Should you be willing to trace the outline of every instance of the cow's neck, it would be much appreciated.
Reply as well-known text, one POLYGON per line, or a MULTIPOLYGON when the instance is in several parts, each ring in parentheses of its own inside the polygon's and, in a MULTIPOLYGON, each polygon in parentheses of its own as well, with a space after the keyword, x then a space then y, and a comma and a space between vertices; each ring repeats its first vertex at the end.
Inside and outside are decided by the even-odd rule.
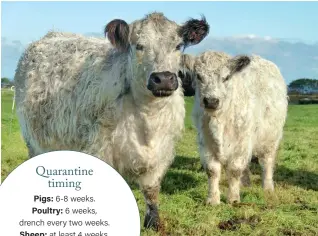
POLYGON ((144 92, 148 90, 147 89, 146 87, 139 84, 134 84, 136 80, 135 79, 132 83, 131 90, 132 98, 137 109, 138 109, 142 112, 149 114, 147 115, 157 114, 157 113, 167 109, 172 109, 171 102, 172 104, 175 96, 167 97, 163 97, 161 98, 152 96, 150 93, 144 92))

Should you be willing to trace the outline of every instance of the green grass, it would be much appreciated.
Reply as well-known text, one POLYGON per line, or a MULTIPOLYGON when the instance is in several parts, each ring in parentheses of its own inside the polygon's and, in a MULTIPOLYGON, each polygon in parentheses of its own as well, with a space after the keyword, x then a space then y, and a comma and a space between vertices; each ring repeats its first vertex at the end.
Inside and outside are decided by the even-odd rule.
MULTIPOLYGON (((275 194, 264 194, 261 187, 260 168, 257 164, 252 164, 252 187, 241 188, 241 196, 242 204, 232 206, 225 203, 225 195, 227 186, 224 174, 221 181, 222 201, 221 206, 205 206, 204 204, 207 193, 207 177, 201 169, 196 143, 196 133, 191 121, 192 99, 186 98, 187 115, 185 125, 186 129, 182 139, 177 146, 177 155, 173 165, 169 170, 163 182, 160 197, 160 212, 165 228, 159 233, 142 229, 142 235, 189 235, 193 236, 214 235, 318 235, 318 105, 290 105, 287 122, 285 128, 284 139, 281 145, 277 161, 275 176, 275 194), (224 231, 219 227, 220 222, 224 231)), ((15 112, 11 123, 12 92, 2 90, 2 180, 17 166, 27 159, 27 152, 21 136, 15 112)), ((133 191, 139 206, 142 223, 145 211, 143 196, 137 188, 133 186, 133 191)))

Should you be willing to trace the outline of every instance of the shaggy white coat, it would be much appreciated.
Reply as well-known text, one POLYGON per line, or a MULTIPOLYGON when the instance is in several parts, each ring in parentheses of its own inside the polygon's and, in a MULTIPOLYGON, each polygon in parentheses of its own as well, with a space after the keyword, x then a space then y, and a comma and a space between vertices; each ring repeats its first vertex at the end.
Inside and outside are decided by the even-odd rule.
POLYGON ((242 174, 248 174, 248 165, 253 154, 257 156, 263 165, 263 188, 269 190, 274 190, 273 177, 273 170, 278 147, 283 135, 283 128, 286 119, 288 102, 287 97, 287 87, 277 66, 273 63, 258 56, 251 56, 249 64, 240 71, 234 73, 227 81, 223 81, 231 72, 231 65, 236 62, 238 57, 233 58, 225 53, 208 51, 195 58, 192 66, 195 76, 195 103, 193 111, 193 119, 198 132, 198 142, 201 161, 207 171, 209 183, 208 204, 220 204, 219 184, 222 165, 226 168, 229 185, 228 202, 240 201, 239 187, 242 174), (215 110, 205 109, 203 103, 203 98, 218 98, 220 102, 219 109, 215 110), (199 73, 201 81, 196 78, 199 73))

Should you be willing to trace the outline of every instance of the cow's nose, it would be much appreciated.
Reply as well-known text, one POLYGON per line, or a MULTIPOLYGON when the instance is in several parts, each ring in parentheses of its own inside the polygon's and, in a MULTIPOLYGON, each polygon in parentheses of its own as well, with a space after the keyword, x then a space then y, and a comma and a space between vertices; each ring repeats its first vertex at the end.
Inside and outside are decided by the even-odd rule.
POLYGON ((210 109, 216 109, 219 105, 219 99, 217 98, 205 98, 207 97, 203 98, 203 101, 205 108, 210 109))
POLYGON ((168 84, 172 82, 172 83, 176 82, 177 78, 176 74, 166 71, 164 72, 155 72, 150 75, 150 80, 156 84, 166 83, 168 84))
POLYGON ((149 81, 148 85, 149 84, 151 90, 155 89, 156 90, 164 90, 168 91, 170 90, 172 91, 177 89, 178 87, 178 83, 177 76, 175 73, 171 73, 171 72, 166 71, 164 72, 155 72, 150 75, 149 81))
POLYGON ((160 96, 160 97, 164 96, 168 96, 172 94, 178 87, 178 82, 177 75, 173 73, 166 71, 162 72, 155 72, 150 75, 147 87, 155 96, 160 96))

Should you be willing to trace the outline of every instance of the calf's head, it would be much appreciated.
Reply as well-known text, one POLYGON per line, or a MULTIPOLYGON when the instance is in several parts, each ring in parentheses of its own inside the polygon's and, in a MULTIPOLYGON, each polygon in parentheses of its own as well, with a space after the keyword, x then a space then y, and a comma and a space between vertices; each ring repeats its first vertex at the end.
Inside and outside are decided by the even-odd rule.
POLYGON ((251 60, 248 56, 237 56, 228 60, 219 67, 217 68, 210 69, 205 62, 200 61, 200 57, 196 62, 194 67, 195 73, 196 82, 197 90, 199 94, 201 106, 205 108, 207 112, 208 111, 215 111, 222 108, 222 105, 230 95, 229 96, 232 78, 236 73, 240 72, 250 64, 251 60))
POLYGON ((162 13, 153 13, 148 15, 144 18, 133 22, 129 25, 124 20, 114 20, 108 23, 105 28, 105 33, 112 44, 117 50, 123 53, 128 53, 130 58, 132 78, 137 85, 142 87, 144 92, 150 96, 161 97, 169 96, 179 87, 178 72, 180 65, 181 54, 186 47, 200 43, 207 35, 209 31, 209 26, 204 17, 200 20, 192 19, 188 20, 185 24, 181 25, 169 20, 162 13))

